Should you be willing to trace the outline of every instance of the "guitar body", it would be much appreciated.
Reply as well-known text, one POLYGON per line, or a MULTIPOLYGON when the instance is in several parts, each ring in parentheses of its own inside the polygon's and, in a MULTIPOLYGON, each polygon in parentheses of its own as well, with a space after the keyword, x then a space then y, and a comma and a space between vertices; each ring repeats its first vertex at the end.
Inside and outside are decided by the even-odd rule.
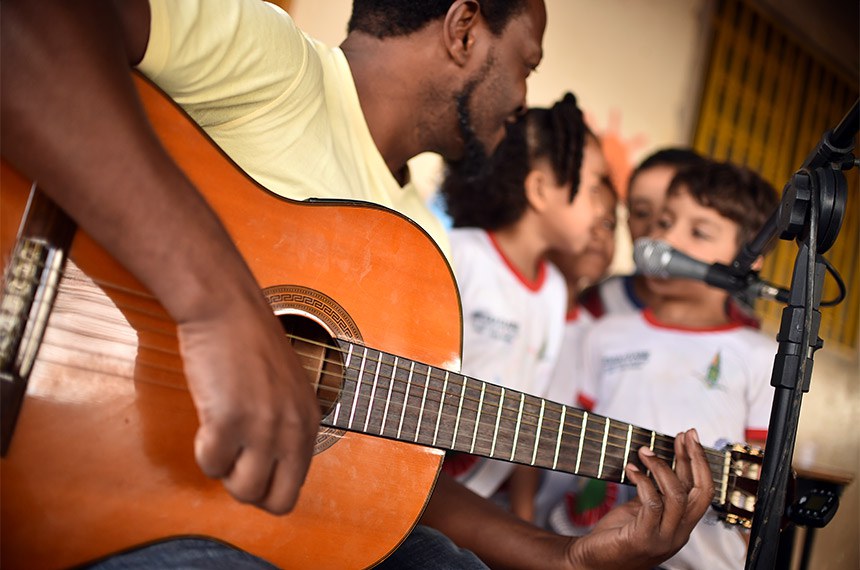
MULTIPOLYGON (((158 302, 140 284, 85 234, 77 231, 6 455, 0 465, 0 558, 3 568, 49 568, 76 565, 142 544, 175 536, 208 536, 246 550, 283 568, 361 568, 373 565, 397 547, 420 517, 444 456, 440 450, 353 433, 324 429, 296 510, 279 518, 233 500, 218 482, 204 477, 193 459, 193 439, 198 421, 181 369, 175 326, 158 302)), ((450 268, 431 240, 415 224, 387 210, 365 204, 291 202, 263 190, 230 162, 174 104, 145 82, 136 77, 149 117, 166 147, 218 213, 276 310, 308 316, 334 334, 438 366, 457 366, 461 348, 459 299, 450 268)), ((7 266, 31 185, 4 163, 2 167, 2 254, 7 266)))

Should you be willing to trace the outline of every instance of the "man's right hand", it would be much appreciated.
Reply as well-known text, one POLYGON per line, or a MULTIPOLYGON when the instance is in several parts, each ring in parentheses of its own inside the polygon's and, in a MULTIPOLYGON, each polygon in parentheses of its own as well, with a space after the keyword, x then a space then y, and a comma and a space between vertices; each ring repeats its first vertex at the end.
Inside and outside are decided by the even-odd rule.
POLYGON ((320 415, 308 374, 302 367, 292 347, 262 297, 245 299, 216 309, 210 317, 180 323, 178 330, 185 371, 200 423, 195 442, 195 456, 198 464, 207 476, 221 479, 227 490, 239 501, 255 505, 275 514, 285 514, 294 508, 311 458, 320 415))

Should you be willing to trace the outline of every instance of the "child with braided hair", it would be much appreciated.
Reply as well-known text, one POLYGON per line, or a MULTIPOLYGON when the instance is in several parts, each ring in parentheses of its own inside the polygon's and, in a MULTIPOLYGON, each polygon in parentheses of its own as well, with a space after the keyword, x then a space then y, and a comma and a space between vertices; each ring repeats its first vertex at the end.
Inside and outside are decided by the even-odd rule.
MULTIPOLYGON (((485 172, 469 172, 465 165, 451 164, 441 191, 454 227, 450 234, 454 270, 461 294, 464 328, 462 373, 491 383, 545 397, 562 342, 568 296, 565 281, 558 269, 546 260, 550 250, 578 253, 585 249, 593 226, 604 212, 598 196, 606 168, 596 137, 588 131, 574 96, 568 92, 550 108, 530 108, 511 126, 485 172)), ((485 497, 493 495, 513 472, 513 464, 454 453, 442 467, 472 490, 485 497)), ((522 504, 532 504, 531 497, 522 504)))

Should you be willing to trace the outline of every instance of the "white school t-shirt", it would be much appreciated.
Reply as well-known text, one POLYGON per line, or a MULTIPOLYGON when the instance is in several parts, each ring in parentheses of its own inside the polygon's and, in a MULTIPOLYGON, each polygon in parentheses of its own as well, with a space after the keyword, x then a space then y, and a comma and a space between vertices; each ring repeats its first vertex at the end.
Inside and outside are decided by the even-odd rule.
MULTIPOLYGON (((585 360, 583 400, 591 401, 595 413, 672 436, 691 427, 696 427, 703 445, 713 447, 726 443, 765 439, 770 415, 773 393, 770 379, 777 343, 759 331, 736 324, 704 329, 685 329, 661 324, 647 308, 638 314, 608 315, 593 325, 587 334, 583 345, 585 360)), ((746 547, 738 531, 718 521, 714 510, 710 510, 695 528, 687 545, 661 567, 673 570, 706 568, 716 570, 731 570, 743 568, 746 555, 746 547)))
MULTIPOLYGON (((519 273, 505 257, 490 234, 484 230, 473 228, 456 228, 449 233, 454 270, 460 292, 463 311, 463 357, 461 371, 465 375, 511 389, 542 397, 546 395, 552 371, 560 350, 564 329, 567 295, 566 284, 559 270, 550 263, 542 262, 537 279, 532 282, 519 273)), ((456 478, 482 496, 490 496, 509 475, 514 466, 510 463, 480 459, 456 478)))

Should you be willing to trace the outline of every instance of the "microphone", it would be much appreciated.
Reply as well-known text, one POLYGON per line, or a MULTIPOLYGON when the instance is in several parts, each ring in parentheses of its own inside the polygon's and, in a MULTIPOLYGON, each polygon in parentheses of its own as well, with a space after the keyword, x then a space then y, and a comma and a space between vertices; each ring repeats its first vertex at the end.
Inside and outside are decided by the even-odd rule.
POLYGON ((749 296, 788 302, 789 291, 779 288, 760 279, 757 272, 751 271, 742 276, 735 273, 726 265, 719 263, 708 264, 693 258, 673 248, 665 242, 646 238, 638 238, 634 246, 634 260, 639 273, 643 275, 664 278, 684 278, 697 280, 732 293, 746 292, 749 296))

